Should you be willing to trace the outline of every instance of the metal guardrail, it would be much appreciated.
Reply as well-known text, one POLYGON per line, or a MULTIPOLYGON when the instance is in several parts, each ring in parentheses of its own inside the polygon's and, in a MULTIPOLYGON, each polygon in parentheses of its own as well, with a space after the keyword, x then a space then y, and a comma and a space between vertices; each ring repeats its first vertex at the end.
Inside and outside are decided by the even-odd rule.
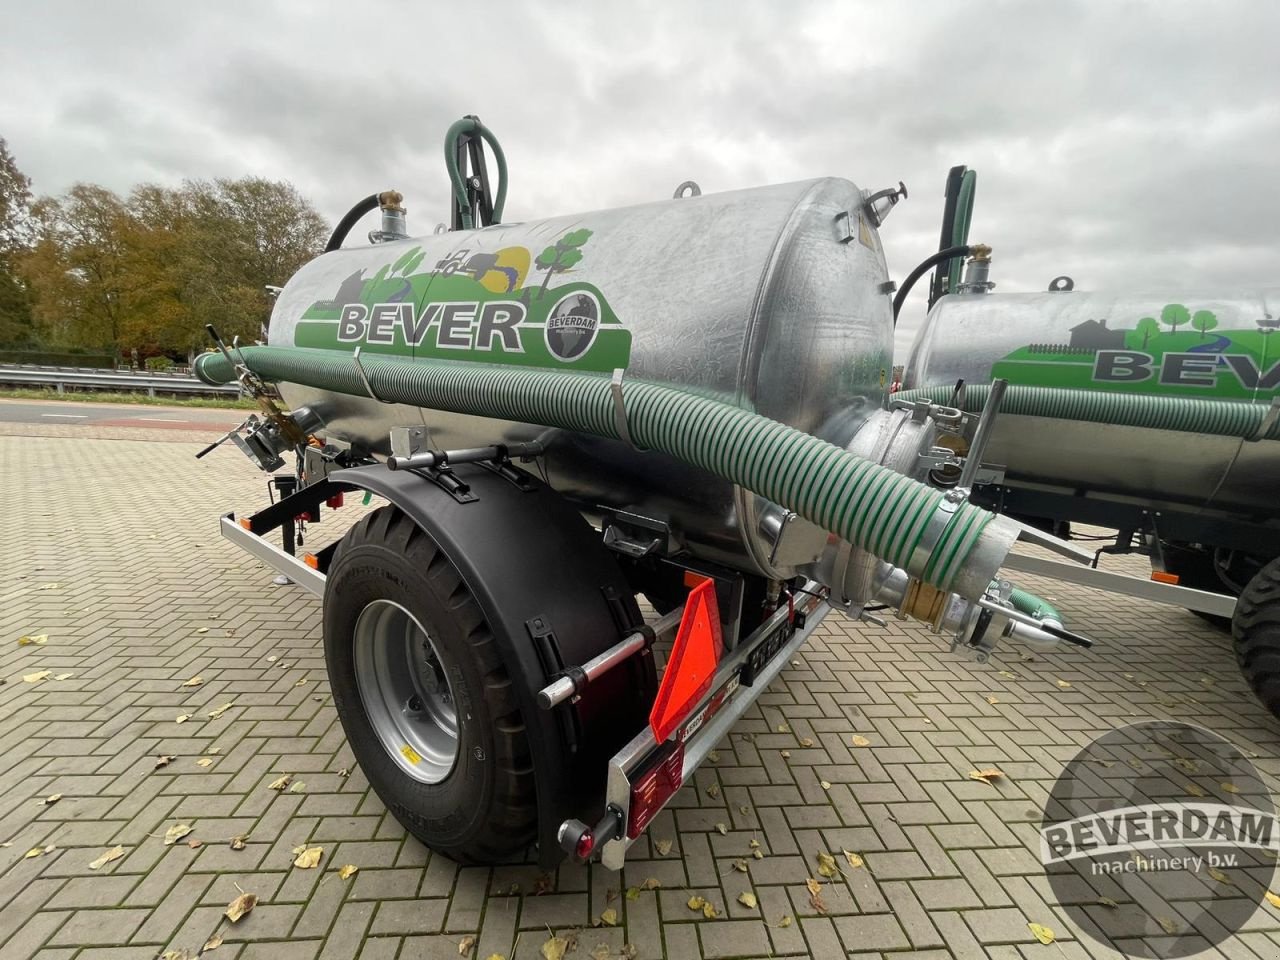
POLYGON ((241 391, 237 384, 211 386, 189 375, 154 372, 115 371, 81 368, 46 367, 26 365, 0 365, 0 384, 19 386, 54 386, 61 395, 67 388, 143 391, 154 398, 158 392, 237 397, 241 391))

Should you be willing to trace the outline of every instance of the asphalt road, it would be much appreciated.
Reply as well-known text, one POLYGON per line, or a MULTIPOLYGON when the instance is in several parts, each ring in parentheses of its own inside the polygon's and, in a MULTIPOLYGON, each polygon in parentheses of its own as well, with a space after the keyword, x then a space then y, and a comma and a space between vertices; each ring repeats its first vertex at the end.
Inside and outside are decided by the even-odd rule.
POLYGON ((56 401, 52 402, 13 400, 0 400, 0 422, 62 424, 98 427, 136 427, 154 429, 197 430, 202 431, 227 430, 242 421, 249 411, 233 409, 116 404, 100 404, 56 401))

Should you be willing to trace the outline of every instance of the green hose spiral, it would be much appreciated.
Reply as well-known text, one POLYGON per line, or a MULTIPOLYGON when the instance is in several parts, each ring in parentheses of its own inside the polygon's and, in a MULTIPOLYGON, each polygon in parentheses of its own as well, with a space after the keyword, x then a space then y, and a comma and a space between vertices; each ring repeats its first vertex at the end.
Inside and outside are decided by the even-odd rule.
POLYGON ((1061 614, 1052 604, 1036 595, 1015 587, 1012 591, 1009 600, 1015 609, 1041 620, 1053 620, 1060 624, 1064 622, 1061 614))
MULTIPOLYGON (((1148 395, 1013 384, 1007 387, 1000 408, 1002 414, 1049 418, 1252 439, 1280 439, 1280 420, 1263 427, 1269 407, 1244 401, 1148 395)), ((893 395, 893 399, 913 402, 921 400, 950 405, 954 387, 950 386, 932 386, 902 391, 893 395)), ((991 385, 965 385, 963 405, 965 412, 981 412, 991 385)))
MULTIPOLYGON (((990 545, 1009 534, 988 529, 995 516, 966 503, 957 504, 931 550, 921 550, 932 520, 945 499, 943 493, 791 427, 724 402, 655 383, 627 379, 623 385, 626 431, 637 447, 663 452, 766 498, 944 590, 980 596, 995 571, 966 567, 983 541, 990 545)), ((598 374, 465 363, 368 357, 360 360, 378 399, 426 408, 548 426, 620 440, 610 377, 598 374)), ((246 347, 242 352, 248 368, 266 380, 293 383, 355 396, 369 396, 353 358, 332 351, 289 347, 246 347)), ((235 379, 232 367, 220 353, 200 356, 193 367, 199 379, 215 385, 235 379)), ((1008 549, 984 551, 982 565, 995 567, 1008 549)))

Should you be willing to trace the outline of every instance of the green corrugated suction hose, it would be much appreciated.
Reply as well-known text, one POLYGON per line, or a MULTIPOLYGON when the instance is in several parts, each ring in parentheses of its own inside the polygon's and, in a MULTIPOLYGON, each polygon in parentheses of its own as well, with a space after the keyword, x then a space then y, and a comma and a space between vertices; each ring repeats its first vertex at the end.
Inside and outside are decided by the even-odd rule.
MULTIPOLYGON (((950 246, 967 246, 976 194, 976 170, 967 170, 962 177, 959 190, 950 246)), ((948 268, 948 277, 947 292, 953 295, 957 291, 961 275, 962 261, 959 258, 952 260, 948 268)))
POLYGON ((446 166, 465 229, 473 228, 467 187, 459 169, 455 150, 458 137, 463 134, 474 134, 484 140, 491 147, 497 167, 498 187, 493 206, 492 224, 501 223, 507 191, 507 168, 504 153, 495 136, 476 119, 463 118, 452 125, 446 133, 445 142, 445 156, 446 166))
MULTIPOLYGON (((662 452, 728 480, 766 498, 944 590, 952 590, 973 599, 982 594, 1016 534, 1007 524, 992 525, 994 515, 966 503, 957 505, 932 550, 920 550, 929 523, 943 502, 943 493, 788 426, 724 402, 653 383, 627 379, 623 385, 626 431, 636 446, 662 452), (988 548, 978 562, 974 552, 984 543, 988 548)), ((622 441, 608 375, 468 363, 367 357, 361 361, 375 394, 383 400, 427 408, 549 426, 622 441)), ((332 351, 289 347, 247 347, 242 350, 246 365, 260 377, 357 396, 369 396, 353 358, 332 351)), ((218 384, 234 380, 234 371, 222 354, 210 353, 198 357, 193 370, 205 383, 218 384)))
POLYGON ((1060 624, 1064 622, 1062 616, 1054 606, 1045 600, 1031 593, 1015 587, 1012 591, 1009 601, 1015 609, 1041 620, 1052 620, 1060 624))
MULTIPOLYGON (((1088 390, 1020 385, 1007 386, 1000 408, 1002 414, 1040 417, 1255 439, 1280 439, 1280 420, 1262 429, 1269 407, 1243 401, 1146 395, 1088 390)), ((893 399, 911 402, 925 400, 944 405, 951 403, 953 386, 934 386, 902 391, 893 395, 893 399)), ((966 412, 980 412, 983 408, 991 385, 966 385, 963 404, 966 412)))

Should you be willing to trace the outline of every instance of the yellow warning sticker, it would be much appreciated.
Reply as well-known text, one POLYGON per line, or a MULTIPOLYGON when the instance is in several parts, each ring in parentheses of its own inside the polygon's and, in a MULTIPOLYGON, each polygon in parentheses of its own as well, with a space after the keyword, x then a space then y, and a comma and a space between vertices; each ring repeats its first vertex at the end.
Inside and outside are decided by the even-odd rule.
POLYGON ((422 761, 422 757, 414 750, 412 746, 406 744, 401 747, 401 754, 412 764, 417 765, 422 761))

